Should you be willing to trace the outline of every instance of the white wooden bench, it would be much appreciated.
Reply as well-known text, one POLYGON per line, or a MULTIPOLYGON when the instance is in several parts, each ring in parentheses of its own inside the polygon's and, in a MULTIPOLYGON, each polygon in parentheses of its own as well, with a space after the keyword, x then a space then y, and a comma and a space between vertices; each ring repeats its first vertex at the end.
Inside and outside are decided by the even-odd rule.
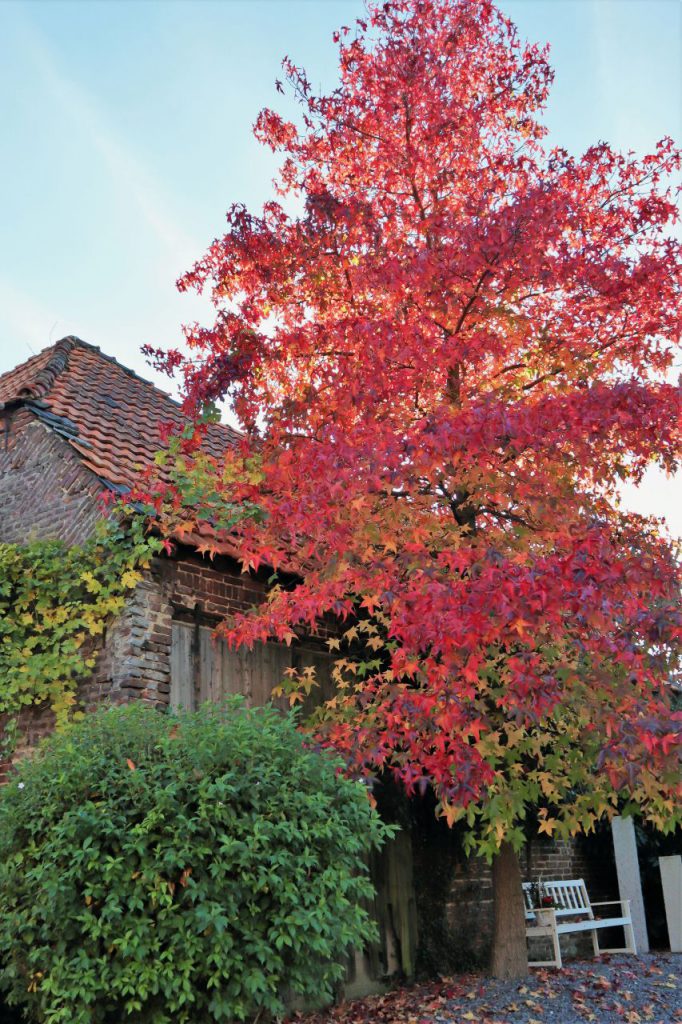
POLYGON ((592 935, 594 954, 628 952, 636 955, 637 951, 630 910, 630 900, 605 901, 591 904, 583 880, 542 881, 542 889, 554 899, 554 907, 533 907, 533 883, 523 883, 527 938, 551 938, 555 959, 543 961, 529 961, 529 966, 536 967, 554 966, 561 969, 562 963, 559 938, 562 934, 590 931, 592 935), (598 942, 597 931, 602 928, 623 927, 627 946, 617 949, 601 949, 598 942), (594 907, 617 906, 621 909, 619 915, 608 917, 595 916, 594 907))

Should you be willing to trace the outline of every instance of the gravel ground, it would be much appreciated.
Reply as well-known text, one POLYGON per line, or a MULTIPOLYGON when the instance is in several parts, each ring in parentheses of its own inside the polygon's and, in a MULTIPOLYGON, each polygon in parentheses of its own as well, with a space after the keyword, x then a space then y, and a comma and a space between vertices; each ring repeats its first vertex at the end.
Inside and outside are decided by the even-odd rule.
POLYGON ((524 982, 505 982, 476 975, 458 976, 433 983, 395 990, 384 996, 342 1004, 322 1013, 294 1016, 291 1020, 303 1024, 586 1024, 682 1024, 682 956, 678 954, 653 954, 639 957, 615 956, 598 960, 571 962, 561 970, 533 970, 524 982))

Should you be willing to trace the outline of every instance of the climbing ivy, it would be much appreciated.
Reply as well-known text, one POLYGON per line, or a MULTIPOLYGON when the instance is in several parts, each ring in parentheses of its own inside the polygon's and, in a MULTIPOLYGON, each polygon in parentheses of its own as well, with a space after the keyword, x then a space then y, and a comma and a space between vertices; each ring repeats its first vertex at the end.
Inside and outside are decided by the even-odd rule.
POLYGON ((102 520, 91 538, 82 545, 70 547, 60 540, 34 540, 25 545, 0 544, 0 715, 4 720, 4 748, 10 747, 21 709, 30 705, 46 705, 53 711, 57 730, 71 718, 78 718, 76 691, 79 682, 95 666, 95 645, 89 640, 102 634, 107 622, 122 609, 127 593, 135 587, 161 542, 145 532, 144 520, 129 509, 117 510, 128 514, 102 520))

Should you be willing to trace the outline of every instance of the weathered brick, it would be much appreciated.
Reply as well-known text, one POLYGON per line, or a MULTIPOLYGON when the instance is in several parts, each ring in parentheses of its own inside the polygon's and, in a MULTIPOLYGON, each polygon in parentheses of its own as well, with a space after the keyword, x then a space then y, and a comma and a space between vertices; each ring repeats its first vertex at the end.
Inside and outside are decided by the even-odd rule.
POLYGON ((89 535, 94 525, 102 516, 96 499, 102 488, 97 478, 82 465, 74 449, 62 438, 42 423, 26 408, 17 412, 0 415, 0 436, 5 439, 0 447, 0 539, 8 543, 25 542, 28 537, 45 538, 61 538, 70 544, 79 543, 89 535))

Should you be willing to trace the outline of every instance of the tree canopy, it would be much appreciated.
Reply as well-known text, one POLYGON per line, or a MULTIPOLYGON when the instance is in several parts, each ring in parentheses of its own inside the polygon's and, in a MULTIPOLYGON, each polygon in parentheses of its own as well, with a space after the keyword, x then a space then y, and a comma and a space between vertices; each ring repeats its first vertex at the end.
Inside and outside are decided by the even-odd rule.
MULTIPOLYGON (((492 856, 504 841, 521 844, 531 808, 541 833, 565 836, 591 827, 599 817, 637 806, 660 828, 671 827, 679 785, 679 720, 668 695, 679 619, 675 555, 660 523, 625 512, 618 503, 622 480, 638 481, 651 463, 673 472, 679 452, 678 392, 668 379, 680 326, 680 251, 669 230, 677 215, 669 184, 681 157, 670 138, 641 159, 598 142, 579 157, 547 144, 543 111, 553 77, 546 49, 520 42, 514 25, 488 0, 399 0, 368 6, 367 18, 337 34, 340 80, 333 93, 317 96, 303 70, 284 60, 285 81, 300 103, 296 124, 267 109, 259 115, 255 134, 283 157, 276 196, 257 214, 235 205, 227 213, 227 230, 180 281, 180 288, 210 292, 217 308, 214 324, 187 328, 190 355, 156 352, 157 362, 184 376, 187 409, 197 417, 198 433, 176 445, 175 472, 147 495, 167 536, 201 535, 203 551, 232 550, 247 569, 270 565, 274 579, 268 602, 220 628, 236 644, 292 639, 326 615, 344 623, 335 648, 337 694, 318 714, 312 727, 360 773, 393 772, 410 792, 432 786, 448 822, 468 815, 472 843, 492 856), (202 415, 226 397, 243 427, 243 439, 219 463, 197 449, 202 415)), ((310 675, 292 681, 294 691, 310 688, 310 675)))

